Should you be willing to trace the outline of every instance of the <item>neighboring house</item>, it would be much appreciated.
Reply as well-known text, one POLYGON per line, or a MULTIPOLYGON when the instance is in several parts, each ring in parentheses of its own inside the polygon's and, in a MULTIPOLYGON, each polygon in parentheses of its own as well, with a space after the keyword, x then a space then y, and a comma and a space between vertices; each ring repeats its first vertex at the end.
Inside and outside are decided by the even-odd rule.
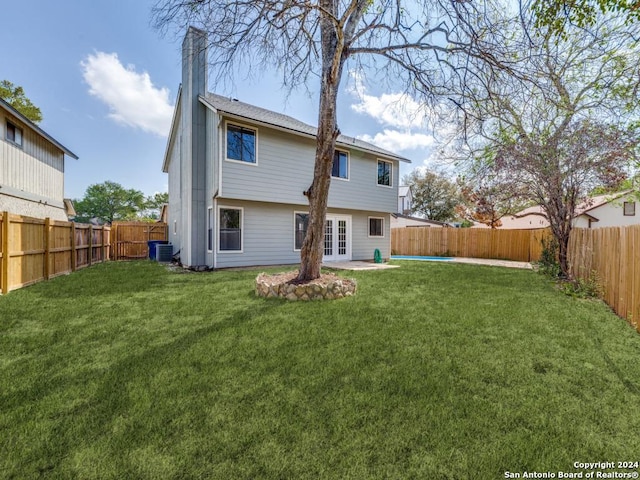
MULTIPOLYGON (((579 228, 594 228, 616 226, 624 226, 640 224, 640 211, 638 211, 638 198, 631 189, 613 194, 594 196, 578 205, 572 226, 579 228)), ((501 229, 524 229, 547 228, 550 224, 541 206, 532 206, 512 215, 501 217, 502 224, 501 229)))
POLYGON ((639 202, 637 192, 630 190, 613 194, 594 197, 583 203, 578 207, 574 222, 574 227, 583 228, 594 228, 616 226, 626 226, 640 224, 640 211, 638 207, 639 202))
POLYGON ((405 215, 411 215, 412 211, 412 192, 410 186, 399 186, 398 193, 398 206, 397 213, 405 215))
POLYGON ((54 220, 68 220, 68 214, 74 214, 71 202, 64 199, 64 169, 65 155, 77 160, 76 155, 16 110, 4 100, 0 99, 0 211, 7 211, 14 214, 43 218, 49 217, 54 220))
POLYGON ((449 227, 450 225, 446 223, 412 216, 396 213, 391 215, 391 228, 419 227, 436 227, 438 228, 449 227))
MULTIPOLYGON (((316 129, 291 117, 207 92, 207 40, 204 32, 190 27, 183 43, 182 83, 177 100, 162 170, 169 175, 169 206, 168 210, 169 240, 182 264, 187 266, 221 268, 243 266, 298 263, 307 224, 308 202, 304 193, 312 184, 316 142, 316 129)), ((386 259, 390 256, 390 214, 396 210, 398 194, 399 162, 409 160, 362 141, 340 134, 337 141, 328 206, 324 245, 324 261, 373 259, 378 248, 386 259)))
POLYGON ((549 227, 549 222, 543 209, 539 206, 533 206, 522 210, 512 215, 506 215, 500 218, 501 224, 499 229, 536 229, 549 227))

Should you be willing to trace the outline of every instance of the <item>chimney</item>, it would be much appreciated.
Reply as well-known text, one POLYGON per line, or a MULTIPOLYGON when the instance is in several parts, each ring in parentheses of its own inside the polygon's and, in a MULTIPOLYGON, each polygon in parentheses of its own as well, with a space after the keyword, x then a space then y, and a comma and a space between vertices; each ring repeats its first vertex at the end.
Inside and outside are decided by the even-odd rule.
POLYGON ((207 54, 207 33, 199 29, 190 26, 182 43, 181 137, 181 177, 183 232, 183 243, 181 255, 184 264, 194 267, 206 265, 206 202, 205 198, 207 173, 206 156, 206 110, 199 100, 199 96, 206 94, 208 77, 207 54))

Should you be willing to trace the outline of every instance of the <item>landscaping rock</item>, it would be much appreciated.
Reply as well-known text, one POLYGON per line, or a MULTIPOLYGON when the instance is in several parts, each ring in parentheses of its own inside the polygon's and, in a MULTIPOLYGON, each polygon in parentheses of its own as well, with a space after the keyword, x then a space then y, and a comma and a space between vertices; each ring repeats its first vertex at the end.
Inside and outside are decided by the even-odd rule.
POLYGON ((257 296, 268 298, 280 297, 292 301, 330 300, 353 296, 356 292, 357 285, 355 279, 347 279, 339 277, 332 273, 322 274, 320 278, 306 284, 294 282, 299 272, 294 271, 270 275, 262 273, 257 276, 255 291, 257 296))

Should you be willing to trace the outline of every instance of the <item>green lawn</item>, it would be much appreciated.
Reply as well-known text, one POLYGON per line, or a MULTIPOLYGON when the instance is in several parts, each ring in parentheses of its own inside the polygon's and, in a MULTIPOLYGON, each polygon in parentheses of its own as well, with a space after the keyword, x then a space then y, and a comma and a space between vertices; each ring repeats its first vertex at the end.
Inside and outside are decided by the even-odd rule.
POLYGON ((357 297, 329 302, 297 303, 255 298, 252 286, 258 271, 176 274, 153 262, 101 264, 0 297, 0 478, 157 479, 172 478, 267 479, 505 479, 505 472, 573 471, 573 462, 640 461, 640 336, 600 302, 573 299, 562 294, 546 278, 529 271, 456 264, 400 262, 402 269, 348 273, 360 282, 357 297))

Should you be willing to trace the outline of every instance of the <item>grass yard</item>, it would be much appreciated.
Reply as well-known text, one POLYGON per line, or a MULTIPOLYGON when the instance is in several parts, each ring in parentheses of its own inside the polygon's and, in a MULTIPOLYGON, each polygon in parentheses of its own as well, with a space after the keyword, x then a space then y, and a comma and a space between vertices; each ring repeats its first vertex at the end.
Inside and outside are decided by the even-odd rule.
POLYGON ((174 274, 155 262, 101 264, 0 297, 0 478, 157 479, 505 479, 505 472, 572 472, 574 462, 640 461, 640 335, 600 302, 573 299, 562 294, 545 278, 529 271, 456 264, 400 262, 402 269, 347 273, 359 281, 358 296, 333 302, 295 303, 253 297, 253 281, 258 271, 174 274))

